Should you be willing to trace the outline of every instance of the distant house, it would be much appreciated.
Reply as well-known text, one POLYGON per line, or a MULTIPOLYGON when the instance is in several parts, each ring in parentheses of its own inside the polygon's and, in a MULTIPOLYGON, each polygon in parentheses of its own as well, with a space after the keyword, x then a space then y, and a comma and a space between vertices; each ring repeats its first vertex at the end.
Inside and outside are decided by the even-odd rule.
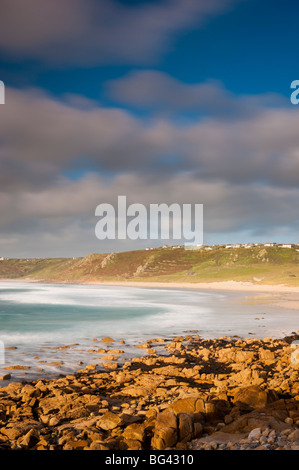
POLYGON ((245 244, 244 247, 244 248, 249 249, 247 248, 252 248, 253 246, 253 244, 251 243, 247 243, 249 244, 245 244))
POLYGON ((263 245, 266 247, 273 247, 274 245, 274 243, 268 242, 263 245))
POLYGON ((232 244, 228 244, 224 247, 227 249, 231 248, 234 246, 232 244))
POLYGON ((4 257, 0 257, 0 261, 2 261, 6 259, 4 257))
POLYGON ((241 246, 241 244, 235 244, 234 243, 233 248, 240 248, 241 246))
POLYGON ((284 248, 292 248, 292 245, 290 244, 282 244, 281 247, 284 248))
POLYGON ((187 250, 199 250, 204 246, 200 244, 196 245, 184 245, 184 249, 187 250))

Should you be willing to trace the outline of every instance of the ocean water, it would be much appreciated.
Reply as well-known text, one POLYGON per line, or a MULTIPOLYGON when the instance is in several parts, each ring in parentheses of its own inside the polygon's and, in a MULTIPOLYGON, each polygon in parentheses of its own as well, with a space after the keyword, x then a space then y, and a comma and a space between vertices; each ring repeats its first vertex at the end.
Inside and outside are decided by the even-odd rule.
POLYGON ((103 354, 90 354, 90 350, 99 348, 122 349, 125 353, 119 357, 123 360, 146 353, 137 345, 151 338, 162 337, 169 339, 192 330, 204 338, 214 338, 222 336, 263 337, 283 337, 298 329, 298 314, 296 310, 281 310, 271 304, 255 305, 247 305, 242 303, 246 294, 238 292, 210 291, 165 288, 51 284, 12 282, 0 282, 0 375, 10 372, 13 380, 36 378, 46 376, 69 373, 79 368, 78 361, 82 362, 81 368, 86 364, 97 363, 103 358, 103 354), (106 335, 111 337, 116 341, 107 347, 99 341, 106 335), (4 369, 11 366, 29 367, 29 369, 4 369), (119 344, 120 340, 124 340, 126 344, 119 344), (62 346, 70 346, 62 350, 62 346))

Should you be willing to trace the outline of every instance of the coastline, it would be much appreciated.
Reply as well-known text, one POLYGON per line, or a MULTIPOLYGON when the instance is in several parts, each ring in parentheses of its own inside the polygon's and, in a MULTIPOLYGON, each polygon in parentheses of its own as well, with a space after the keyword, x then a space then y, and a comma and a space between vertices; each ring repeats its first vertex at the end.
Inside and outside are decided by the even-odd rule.
MULTIPOLYGON (((21 380, 8 382, 11 378, 8 370, 8 380, 0 390, 0 409, 4 410, 0 432, 0 449, 61 450, 95 450, 118 451, 135 450, 299 450, 299 350, 293 348, 292 342, 299 339, 299 335, 294 333, 280 338, 227 336, 205 338, 186 328, 184 335, 168 338, 154 337, 139 345, 141 354, 124 358, 121 343, 111 338, 94 338, 89 361, 73 372, 60 374, 55 378, 26 379, 26 374, 21 380), (292 362, 291 357, 295 350, 297 363, 292 362), (106 357, 98 358, 100 350, 106 357)), ((242 303, 252 302, 256 305, 269 302, 277 307, 284 303, 291 308, 299 309, 298 289, 273 286, 257 286, 240 282, 210 283, 180 283, 103 281, 99 282, 64 282, 55 284, 105 285, 113 286, 234 291, 244 294, 242 303)), ((9 279, 10 282, 47 283, 28 279, 9 279)), ((74 345, 63 346, 70 355, 74 345)))
POLYGON ((61 284, 86 285, 102 285, 113 286, 136 287, 172 288, 179 289, 219 290, 235 291, 254 292, 283 293, 295 293, 299 294, 299 286, 287 286, 283 284, 254 284, 250 282, 234 281, 233 280, 227 281, 203 282, 180 282, 136 281, 119 281, 115 280, 111 281, 106 280, 100 281, 87 281, 81 280, 77 281, 71 280, 58 280, 41 279, 37 280, 30 278, 4 278, 0 278, 0 282, 26 282, 30 283, 61 284))

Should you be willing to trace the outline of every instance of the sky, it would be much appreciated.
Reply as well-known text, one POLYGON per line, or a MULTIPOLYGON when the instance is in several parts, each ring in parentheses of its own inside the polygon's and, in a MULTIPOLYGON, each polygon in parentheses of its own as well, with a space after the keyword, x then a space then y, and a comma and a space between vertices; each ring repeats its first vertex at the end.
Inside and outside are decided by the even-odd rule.
POLYGON ((204 244, 275 242, 299 243, 299 107, 291 102, 291 83, 299 78, 299 65, 297 52, 299 3, 290 0, 97 0, 0 0, 0 79, 5 84, 5 104, 0 104, 0 256, 15 258, 85 256, 90 253, 104 253, 159 246, 170 241, 160 240, 99 240, 95 235, 97 205, 107 203, 116 206, 118 196, 125 195, 129 204, 204 204, 203 237, 204 244))

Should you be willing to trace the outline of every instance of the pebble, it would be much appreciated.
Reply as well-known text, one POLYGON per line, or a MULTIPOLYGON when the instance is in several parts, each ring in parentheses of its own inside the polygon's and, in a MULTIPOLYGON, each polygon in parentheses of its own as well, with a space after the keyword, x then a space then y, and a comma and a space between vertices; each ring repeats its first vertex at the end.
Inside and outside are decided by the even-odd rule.
POLYGON ((200 440, 195 440, 190 443, 189 448, 191 450, 246 450, 299 450, 299 429, 294 430, 292 429, 286 429, 278 433, 274 430, 267 428, 265 431, 261 432, 261 428, 256 428, 250 431, 247 438, 243 438, 238 441, 233 443, 229 441, 226 443, 217 443, 217 441, 208 442, 200 442, 200 440))

